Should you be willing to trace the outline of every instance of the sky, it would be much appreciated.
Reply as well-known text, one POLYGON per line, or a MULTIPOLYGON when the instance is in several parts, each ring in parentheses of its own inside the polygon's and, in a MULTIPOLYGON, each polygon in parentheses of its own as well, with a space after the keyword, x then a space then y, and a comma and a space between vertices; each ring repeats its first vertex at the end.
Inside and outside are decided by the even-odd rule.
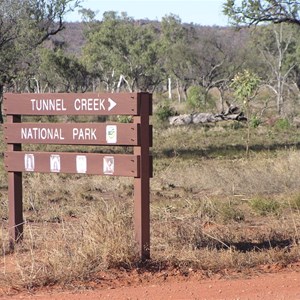
MULTIPOLYGON (((173 14, 179 17, 183 23, 192 23, 200 25, 213 26, 224 26, 228 25, 228 18, 222 14, 222 7, 226 0, 82 0, 81 5, 85 8, 87 8, 97 12, 96 19, 101 20, 104 12, 108 11, 127 12, 127 15, 136 19, 145 19, 161 21, 162 17, 173 14)), ((81 21, 81 16, 76 12, 68 14, 67 21, 81 21)))

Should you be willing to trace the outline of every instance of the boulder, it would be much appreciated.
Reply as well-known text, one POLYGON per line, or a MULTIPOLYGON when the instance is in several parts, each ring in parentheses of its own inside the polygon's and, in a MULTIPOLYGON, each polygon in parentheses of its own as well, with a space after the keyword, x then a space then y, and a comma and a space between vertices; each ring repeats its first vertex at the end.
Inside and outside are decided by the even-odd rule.
POLYGON ((169 121, 170 125, 185 125, 190 124, 192 123, 192 119, 193 119, 191 114, 186 114, 182 115, 169 117, 169 121))

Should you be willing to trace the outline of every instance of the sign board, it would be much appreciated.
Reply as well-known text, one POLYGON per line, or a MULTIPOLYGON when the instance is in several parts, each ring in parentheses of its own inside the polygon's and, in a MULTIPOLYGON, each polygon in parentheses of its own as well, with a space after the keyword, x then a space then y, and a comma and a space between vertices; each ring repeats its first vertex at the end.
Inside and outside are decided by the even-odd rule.
POLYGON ((29 172, 84 174, 112 176, 125 176, 134 178, 134 213, 135 235, 141 259, 150 259, 150 177, 152 173, 152 160, 149 153, 149 149, 152 145, 152 128, 149 122, 149 117, 152 113, 152 95, 147 93, 118 93, 114 94, 96 93, 84 93, 20 94, 4 93, 3 106, 7 121, 4 125, 4 137, 7 144, 7 150, 5 154, 5 167, 8 172, 8 190, 10 246, 23 238, 23 197, 22 172, 29 172), (22 122, 22 115, 48 116, 59 115, 128 115, 133 116, 133 123, 126 124, 118 123, 36 123, 22 122), (52 144, 75 145, 133 146, 133 154, 118 154, 112 153, 106 154, 90 153, 87 146, 85 153, 63 152, 56 152, 22 151, 22 144, 52 144))
POLYGON ((139 113, 140 101, 138 93, 87 93, 48 93, 42 94, 28 93, 18 94, 6 93, 4 96, 4 104, 3 109, 6 114, 33 115, 138 115, 139 113))
POLYGON ((118 124, 96 123, 13 123, 4 125, 4 135, 7 143, 38 144, 43 144, 94 145, 123 145, 121 146, 139 145, 139 124, 118 124))
POLYGON ((95 175, 108 175, 134 177, 139 177, 139 157, 134 155, 117 154, 113 155, 109 154, 109 155, 93 153, 79 153, 57 152, 52 153, 48 152, 5 152, 5 167, 8 172, 30 172, 53 173, 60 173, 79 174, 81 173, 95 175))

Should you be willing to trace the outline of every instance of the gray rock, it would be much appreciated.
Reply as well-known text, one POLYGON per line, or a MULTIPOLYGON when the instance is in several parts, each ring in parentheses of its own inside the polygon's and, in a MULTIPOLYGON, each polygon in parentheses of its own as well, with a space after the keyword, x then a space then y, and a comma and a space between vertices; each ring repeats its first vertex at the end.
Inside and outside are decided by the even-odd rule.
POLYGON ((186 114, 182 115, 169 117, 169 121, 170 125, 184 125, 191 124, 192 122, 192 115, 190 114, 186 114))
POLYGON ((215 118, 214 114, 208 113, 197 113, 193 114, 193 123, 195 124, 211 122, 216 122, 216 118, 215 118))

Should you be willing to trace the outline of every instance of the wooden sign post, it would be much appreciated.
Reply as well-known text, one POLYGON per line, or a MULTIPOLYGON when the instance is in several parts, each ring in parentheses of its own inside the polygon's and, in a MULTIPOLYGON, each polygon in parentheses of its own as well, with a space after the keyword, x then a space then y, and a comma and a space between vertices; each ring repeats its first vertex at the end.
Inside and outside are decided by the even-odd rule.
POLYGON ((23 215, 22 172, 68 173, 134 177, 134 217, 135 235, 141 259, 150 259, 150 178, 152 174, 152 162, 150 158, 150 149, 152 142, 151 126, 149 124, 149 117, 152 113, 152 95, 148 93, 119 93, 115 94, 95 93, 85 93, 73 94, 65 93, 43 94, 16 94, 6 93, 4 97, 4 111, 7 117, 7 121, 4 125, 4 137, 7 144, 7 151, 5 155, 5 167, 8 172, 9 229, 11 249, 23 236, 23 215), (132 115, 135 122, 126 124, 120 123, 23 123, 20 118, 25 115, 132 115), (134 150, 132 155, 83 153, 22 151, 22 144, 48 144, 81 145, 133 146, 134 150))

